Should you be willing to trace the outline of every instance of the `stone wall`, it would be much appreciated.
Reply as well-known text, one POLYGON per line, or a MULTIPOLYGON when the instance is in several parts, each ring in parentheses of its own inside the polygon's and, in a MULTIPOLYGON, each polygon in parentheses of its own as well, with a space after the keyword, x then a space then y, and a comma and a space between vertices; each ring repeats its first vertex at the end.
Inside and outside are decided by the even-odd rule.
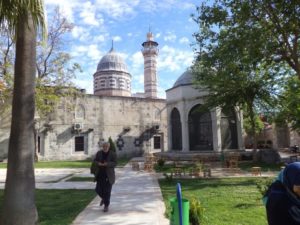
MULTIPOLYGON (((99 149, 99 142, 108 141, 109 136, 116 143, 117 149, 117 155, 122 156, 140 155, 146 152, 167 151, 167 121, 166 102, 162 99, 152 99, 128 97, 102 97, 91 95, 85 95, 77 98, 63 98, 58 104, 55 111, 49 117, 46 121, 39 121, 36 126, 39 131, 39 159, 44 160, 65 160, 84 159, 88 157, 92 157, 99 149), (83 145, 83 151, 75 151, 75 147, 79 145, 75 143, 75 139, 79 139, 83 145), (160 139, 161 143, 160 148, 154 149, 154 140, 160 139), (73 128, 77 125, 80 129, 73 128)), ((0 126, 0 155, 7 155, 9 126, 4 127, 0 126)))

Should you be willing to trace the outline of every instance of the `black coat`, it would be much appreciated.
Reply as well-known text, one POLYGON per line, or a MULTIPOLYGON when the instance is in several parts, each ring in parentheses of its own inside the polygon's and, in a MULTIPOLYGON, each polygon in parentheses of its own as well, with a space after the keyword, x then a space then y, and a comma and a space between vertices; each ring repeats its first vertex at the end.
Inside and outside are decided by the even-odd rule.
MULTIPOLYGON (((116 153, 110 150, 106 160, 105 161, 107 162, 107 166, 105 168, 106 174, 108 178, 109 182, 111 185, 114 184, 115 180, 115 172, 114 168, 116 167, 117 163, 117 158, 116 153)), ((94 160, 94 161, 98 162, 102 162, 103 160, 102 155, 102 151, 98 151, 94 160)), ((97 177, 96 178, 97 180, 97 177)))
POLYGON ((285 186, 279 181, 275 181, 270 187, 267 195, 268 197, 267 204, 266 204, 268 223, 270 225, 300 225, 300 204, 299 206, 300 200, 296 196, 289 192, 285 186))

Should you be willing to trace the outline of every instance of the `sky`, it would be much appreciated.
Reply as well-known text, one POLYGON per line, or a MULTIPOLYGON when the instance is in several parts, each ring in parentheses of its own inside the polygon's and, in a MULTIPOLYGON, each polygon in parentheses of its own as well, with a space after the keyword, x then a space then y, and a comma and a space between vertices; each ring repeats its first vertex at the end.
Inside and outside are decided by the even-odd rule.
POLYGON ((191 14, 196 14, 196 6, 200 5, 202 1, 190 0, 92 0, 88 1, 78 0, 45 0, 46 12, 52 12, 54 7, 59 6, 61 14, 66 17, 68 21, 74 24, 74 28, 68 38, 65 49, 71 56, 73 61, 79 63, 82 69, 82 73, 78 73, 74 82, 80 88, 86 89, 87 93, 93 94, 93 75, 96 71, 97 66, 102 57, 109 52, 112 46, 112 39, 114 42, 114 50, 120 54, 127 64, 128 70, 132 77, 132 93, 140 92, 144 92, 143 57, 141 51, 142 47, 141 45, 146 39, 146 35, 149 30, 153 33, 155 42, 158 42, 159 54, 157 61, 158 97, 165 98, 165 90, 170 89, 177 79, 192 63, 194 59, 193 45, 195 41, 192 34, 198 31, 198 27, 191 17, 191 14))

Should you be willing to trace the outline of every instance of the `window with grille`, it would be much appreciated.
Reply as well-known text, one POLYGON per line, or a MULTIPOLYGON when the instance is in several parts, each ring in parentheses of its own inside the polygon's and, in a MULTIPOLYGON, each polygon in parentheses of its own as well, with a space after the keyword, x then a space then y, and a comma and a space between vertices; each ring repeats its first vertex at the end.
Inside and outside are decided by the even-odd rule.
POLYGON ((154 149, 161 149, 161 137, 159 136, 154 136, 154 149))
POLYGON ((82 136, 78 136, 76 137, 75 138, 75 152, 79 152, 84 151, 84 137, 82 136))

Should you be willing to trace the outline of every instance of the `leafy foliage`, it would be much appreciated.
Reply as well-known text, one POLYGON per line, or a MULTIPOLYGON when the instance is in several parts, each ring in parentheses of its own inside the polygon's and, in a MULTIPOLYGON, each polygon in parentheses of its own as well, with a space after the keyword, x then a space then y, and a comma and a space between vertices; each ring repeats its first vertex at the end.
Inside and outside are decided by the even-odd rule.
MULTIPOLYGON (((73 24, 69 23, 59 12, 59 8, 55 8, 52 18, 49 20, 48 35, 47 41, 44 38, 43 33, 40 32, 37 43, 37 59, 36 66, 37 70, 36 89, 36 106, 39 117, 44 119, 54 108, 61 97, 64 96, 74 95, 76 92, 74 85, 71 81, 75 76, 76 73, 82 71, 78 63, 71 63, 71 56, 63 50, 64 46, 64 36, 72 30, 73 24)), ((12 91, 13 87, 13 74, 15 43, 15 37, 8 29, 5 25, 0 28, 0 47, 1 51, 0 56, 0 83, 3 83, 5 88, 4 91, 0 91, 0 102, 1 110, 7 109, 11 104, 12 91)))
POLYGON ((283 125, 287 123, 290 123, 293 129, 299 132, 300 132, 300 80, 295 77, 291 77, 288 81, 285 86, 282 95, 280 95, 279 100, 279 104, 278 111, 276 115, 276 120, 275 118, 276 123, 283 125))
POLYGON ((272 183, 273 183, 274 179, 275 178, 269 177, 259 180, 257 180, 256 184, 257 190, 258 188, 259 194, 260 192, 263 197, 272 183))
MULTIPOLYGON (((245 117, 243 122, 244 128, 247 134, 252 135, 254 135, 253 132, 251 125, 251 122, 249 117, 245 117)), ((256 114, 255 119, 255 133, 256 135, 260 133, 264 127, 264 125, 260 118, 256 114)))
POLYGON ((163 167, 165 164, 165 160, 161 158, 160 157, 157 161, 158 168, 159 167, 163 167))
POLYGON ((202 224, 203 221, 205 217, 205 209, 201 203, 197 198, 193 197, 194 198, 189 199, 190 207, 189 216, 190 220, 190 224, 193 225, 198 225, 202 224))
POLYGON ((300 27, 296 27, 292 24, 299 24, 299 17, 300 3, 290 2, 285 1, 281 3, 271 4, 271 1, 254 1, 250 0, 234 1, 218 0, 212 4, 204 3, 197 9, 199 15, 193 17, 199 26, 199 32, 194 34, 196 41, 197 47, 196 51, 197 57, 192 68, 195 79, 195 84, 203 91, 207 92, 207 94, 205 106, 209 108, 218 106, 222 108, 235 107, 237 106, 247 112, 251 129, 250 133, 255 134, 257 129, 256 126, 256 115, 261 111, 271 110, 277 103, 277 97, 282 89, 282 85, 286 77, 297 74, 300 76, 298 65, 298 57, 293 57, 293 52, 299 54, 298 46, 300 27))

